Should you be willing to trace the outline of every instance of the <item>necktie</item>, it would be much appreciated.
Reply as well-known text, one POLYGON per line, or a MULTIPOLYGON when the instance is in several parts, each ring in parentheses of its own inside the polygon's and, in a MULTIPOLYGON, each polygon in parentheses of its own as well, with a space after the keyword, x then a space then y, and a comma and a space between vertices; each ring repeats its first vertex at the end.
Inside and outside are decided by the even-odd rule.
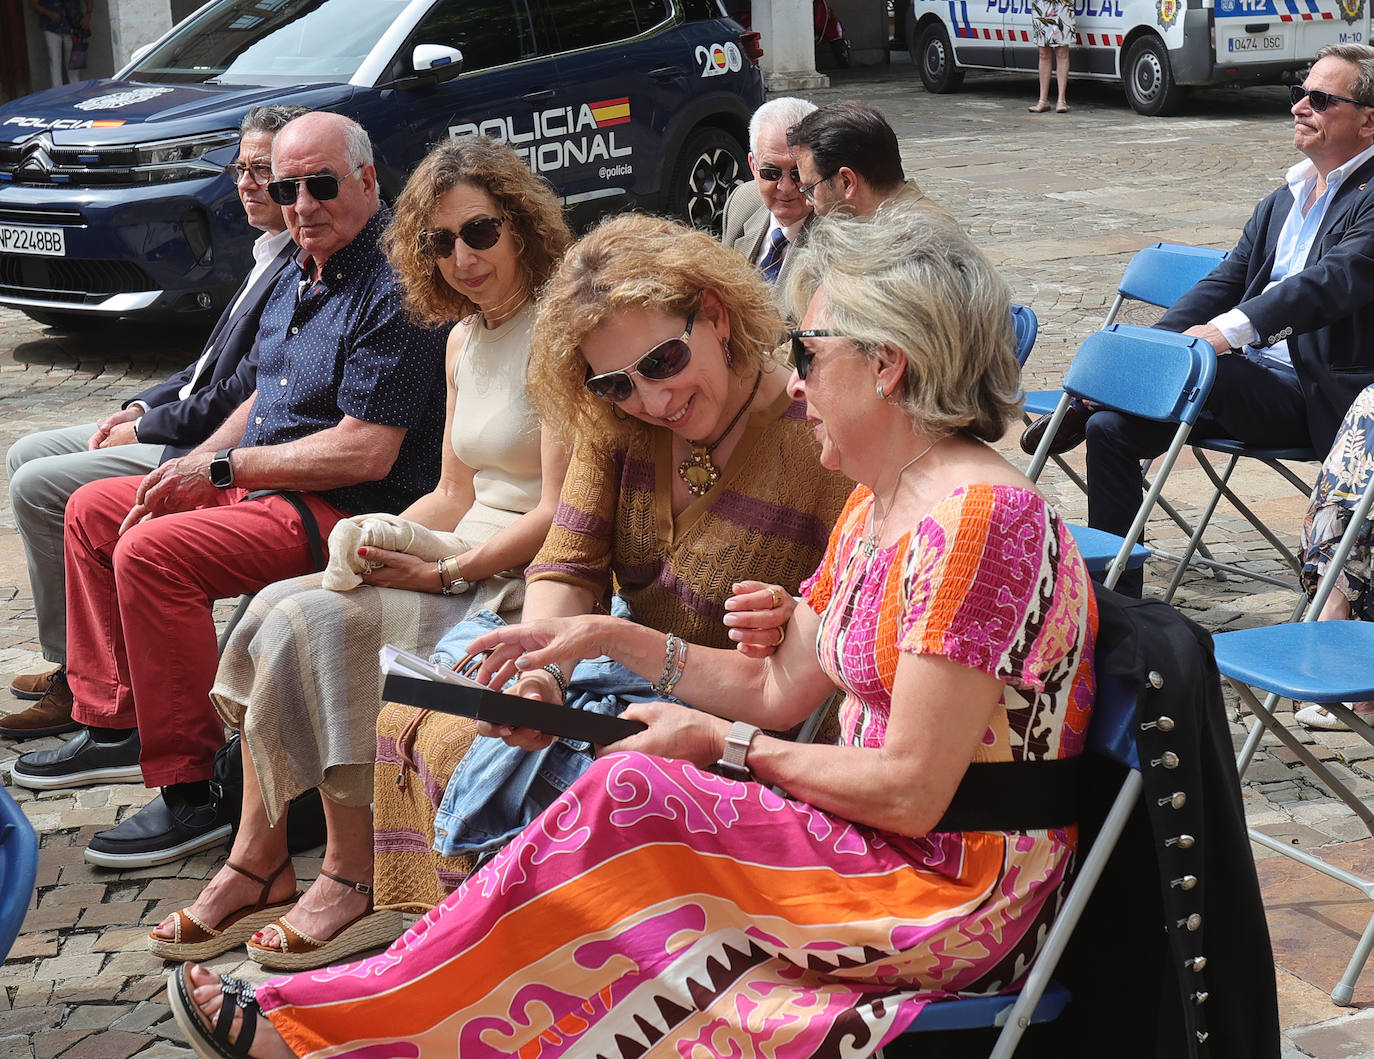
POLYGON ((771 245, 762 263, 761 268, 763 278, 770 284, 776 283, 789 244, 783 228, 776 228, 771 231, 771 245))

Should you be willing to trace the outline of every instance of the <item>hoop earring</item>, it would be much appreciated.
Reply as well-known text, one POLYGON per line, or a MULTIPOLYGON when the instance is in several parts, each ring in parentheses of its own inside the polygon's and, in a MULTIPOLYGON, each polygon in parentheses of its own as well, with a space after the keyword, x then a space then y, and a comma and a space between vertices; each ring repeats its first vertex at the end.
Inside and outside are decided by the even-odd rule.
POLYGON ((886 400, 888 396, 882 383, 878 382, 875 388, 876 396, 881 399, 886 400))
POLYGON ((623 412, 618 405, 612 405, 611 409, 613 417, 620 422, 629 422, 634 418, 628 414, 623 412))

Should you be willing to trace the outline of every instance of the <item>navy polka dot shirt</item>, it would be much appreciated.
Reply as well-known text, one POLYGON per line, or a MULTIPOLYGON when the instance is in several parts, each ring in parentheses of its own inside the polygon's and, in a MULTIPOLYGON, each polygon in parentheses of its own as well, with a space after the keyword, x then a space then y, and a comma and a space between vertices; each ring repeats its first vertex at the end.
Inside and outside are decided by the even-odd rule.
POLYGON ((443 368, 447 329, 417 326, 404 311, 399 283, 376 243, 389 218, 383 206, 351 243, 330 257, 319 280, 309 287, 303 254, 283 271, 263 309, 257 342, 258 392, 241 445, 279 445, 336 425, 347 415, 370 423, 407 428, 398 456, 385 478, 326 491, 320 495, 347 513, 398 512, 435 487, 439 476, 445 407, 443 368))

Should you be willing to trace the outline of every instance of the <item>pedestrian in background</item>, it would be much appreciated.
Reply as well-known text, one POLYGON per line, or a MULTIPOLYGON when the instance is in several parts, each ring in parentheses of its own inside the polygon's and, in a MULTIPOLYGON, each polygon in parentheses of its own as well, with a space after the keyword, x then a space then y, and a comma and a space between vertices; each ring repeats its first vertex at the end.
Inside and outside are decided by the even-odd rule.
POLYGON ((72 69, 85 69, 85 47, 90 35, 90 23, 94 0, 30 0, 30 5, 36 13, 44 35, 49 63, 51 86, 56 87, 74 80, 69 75, 72 69), (73 54, 76 43, 80 41, 79 56, 73 54), (80 59, 73 64, 73 57, 80 59))
POLYGON ((1054 64, 1058 91, 1058 100, 1055 109, 1058 114, 1067 114, 1070 109, 1066 98, 1069 69, 1069 47, 1076 33, 1074 10, 1071 0, 1032 0, 1032 38, 1038 50, 1039 96, 1037 103, 1027 109, 1032 113, 1044 113, 1050 110, 1049 95, 1052 59, 1054 64))

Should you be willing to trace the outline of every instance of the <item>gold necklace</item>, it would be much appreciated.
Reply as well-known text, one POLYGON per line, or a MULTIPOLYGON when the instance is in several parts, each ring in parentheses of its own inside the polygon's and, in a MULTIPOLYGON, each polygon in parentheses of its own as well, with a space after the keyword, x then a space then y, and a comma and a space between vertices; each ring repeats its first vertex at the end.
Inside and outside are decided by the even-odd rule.
POLYGON ((530 288, 522 286, 500 304, 487 309, 479 310, 484 320, 488 326, 494 328, 501 325, 513 316, 530 296, 530 288), (502 314, 515 302, 518 297, 519 301, 511 312, 503 316, 502 314))
MULTIPOLYGON (((881 534, 892 505, 887 505, 874 525, 874 519, 873 514, 876 509, 877 499, 875 494, 874 503, 870 510, 869 517, 870 530, 862 544, 865 557, 871 557, 877 549, 877 542, 881 534)), ((906 470, 930 452, 938 442, 933 442, 923 450, 908 461, 898 470, 893 492, 893 503, 895 503, 897 489, 900 485, 901 479, 906 470)))
POLYGON ((678 467, 678 474, 691 494, 698 497, 705 495, 721 477, 721 472, 711 460, 711 454, 731 432, 751 405, 758 391, 762 375, 761 370, 757 375, 747 399, 719 436, 713 442, 688 441, 692 452, 678 467))

